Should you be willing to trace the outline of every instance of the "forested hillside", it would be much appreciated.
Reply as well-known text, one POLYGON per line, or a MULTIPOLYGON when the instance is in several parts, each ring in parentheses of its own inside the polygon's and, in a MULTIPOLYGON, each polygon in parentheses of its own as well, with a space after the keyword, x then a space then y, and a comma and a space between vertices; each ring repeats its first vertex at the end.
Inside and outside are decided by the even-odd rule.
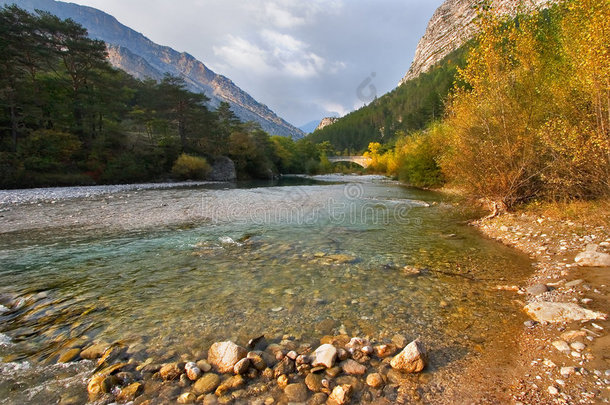
POLYGON ((71 20, 62 20, 46 12, 29 13, 15 6, 0 8, 0 153, 0 187, 18 187, 147 181, 174 178, 204 178, 211 162, 222 155, 234 159, 240 177, 269 177, 281 171, 287 172, 316 171, 320 161, 320 148, 306 141, 294 142, 267 135, 257 124, 240 122, 227 104, 223 102, 215 112, 205 106, 206 96, 188 91, 182 79, 167 75, 161 82, 136 80, 125 73, 110 66, 106 57, 106 45, 100 41, 90 39, 83 27, 71 20), (184 170, 183 164, 194 164, 193 170, 184 170), (180 165, 174 167, 182 154, 180 165))
POLYGON ((443 119, 422 131, 400 137, 395 148, 384 153, 380 145, 373 143, 368 153, 374 160, 373 168, 399 177, 410 184, 427 187, 441 185, 448 181, 468 191, 471 195, 494 201, 499 206, 509 207, 522 202, 537 200, 593 199, 610 196, 610 3, 606 0, 565 0, 547 10, 510 18, 500 18, 489 8, 482 11, 478 20, 479 30, 474 46, 468 55, 466 67, 460 71, 443 119))
POLYGON ((397 132, 406 133, 421 129, 433 121, 443 116, 445 102, 454 82, 458 67, 463 66, 469 45, 466 45, 452 53, 427 72, 414 79, 404 83, 392 91, 373 101, 368 105, 345 116, 333 124, 316 131, 307 138, 316 143, 326 141, 330 142, 336 150, 342 151, 346 150, 350 153, 358 153, 366 149, 370 142, 391 143, 395 141, 397 132))

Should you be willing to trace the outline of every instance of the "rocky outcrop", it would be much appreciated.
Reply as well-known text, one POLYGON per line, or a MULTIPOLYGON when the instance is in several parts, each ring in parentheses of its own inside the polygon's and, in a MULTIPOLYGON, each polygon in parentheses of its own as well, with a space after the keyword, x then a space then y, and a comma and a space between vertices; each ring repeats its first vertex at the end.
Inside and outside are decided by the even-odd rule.
POLYGON ((325 117, 327 118, 323 118, 315 130, 316 131, 320 130, 324 128, 333 124, 339 120, 339 118, 333 117, 325 117))
MULTIPOLYGON (((235 113, 242 121, 254 121, 260 123, 262 129, 273 135, 290 136, 297 139, 305 135, 303 131, 293 126, 278 116, 264 104, 258 102, 226 77, 215 73, 201 62, 189 54, 177 51, 169 47, 156 44, 141 34, 120 23, 112 16, 94 8, 51 0, 19 0, 19 6, 29 11, 33 11, 37 9, 47 11, 63 19, 70 18, 87 28, 90 36, 104 41, 108 44, 109 59, 112 64, 139 79, 149 78, 160 80, 166 72, 184 78, 189 90, 205 94, 210 100, 210 107, 215 108, 222 101, 228 102, 235 113)), ((0 0, 0 5, 11 4, 12 0, 0 0)))
POLYGON ((222 156, 224 157, 219 157, 213 162, 211 173, 207 176, 208 180, 215 181, 234 181, 237 176, 234 162, 230 158, 222 156))
MULTIPOLYGON (((476 32, 476 25, 474 21, 477 16, 476 5, 480 2, 476 0, 446 0, 435 12, 429 22, 425 33, 419 42, 412 65, 398 85, 415 78, 421 73, 428 71, 431 67, 453 51, 457 49, 474 36, 476 32)), ((522 7, 525 11, 544 7, 555 0, 492 0, 492 5, 497 13, 501 15, 515 15, 522 7)))

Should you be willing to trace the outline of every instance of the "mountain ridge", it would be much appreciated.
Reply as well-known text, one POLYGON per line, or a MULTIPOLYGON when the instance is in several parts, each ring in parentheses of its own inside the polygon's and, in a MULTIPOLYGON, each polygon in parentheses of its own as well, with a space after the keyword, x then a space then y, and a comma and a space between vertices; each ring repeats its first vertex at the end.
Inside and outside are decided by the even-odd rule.
MULTIPOLYGON (((475 35, 476 29, 475 20, 477 16, 477 11, 476 7, 480 0, 447 0, 437 8, 429 22, 424 35, 419 41, 413 61, 409 69, 400 81, 399 86, 409 80, 416 78, 420 74, 427 71, 449 54, 460 47, 475 35)), ((543 8, 556 0, 492 0, 491 5, 499 15, 516 15, 519 10, 530 11, 540 7, 543 8)))
POLYGON ((107 43, 110 62, 115 66, 140 79, 148 77, 158 81, 166 72, 184 78, 189 90, 202 93, 209 97, 211 107, 217 107, 222 100, 228 102, 237 116, 244 121, 257 121, 263 129, 271 134, 299 138, 305 135, 302 131, 279 117, 267 106, 257 101, 228 78, 212 71, 205 64, 186 52, 179 52, 167 46, 160 45, 152 41, 142 34, 121 23, 112 15, 91 7, 51 0, 0 0, 0 5, 15 4, 29 11, 38 9, 47 11, 61 18, 70 18, 82 25, 88 30, 90 37, 102 40, 107 43))

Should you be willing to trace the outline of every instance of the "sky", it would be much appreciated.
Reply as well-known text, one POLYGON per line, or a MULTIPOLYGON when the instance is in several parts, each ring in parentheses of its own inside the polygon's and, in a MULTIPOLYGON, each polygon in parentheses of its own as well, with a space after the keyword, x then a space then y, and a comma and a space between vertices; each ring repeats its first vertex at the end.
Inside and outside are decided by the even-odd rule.
POLYGON ((214 71, 229 78, 258 101, 265 104, 290 123, 297 126, 328 116, 343 116, 393 89, 408 69, 413 59, 416 47, 435 9, 442 4, 443 0, 135 0, 67 0, 75 3, 95 7, 116 17, 120 22, 141 33, 158 44, 169 46, 180 52, 188 52, 214 71))

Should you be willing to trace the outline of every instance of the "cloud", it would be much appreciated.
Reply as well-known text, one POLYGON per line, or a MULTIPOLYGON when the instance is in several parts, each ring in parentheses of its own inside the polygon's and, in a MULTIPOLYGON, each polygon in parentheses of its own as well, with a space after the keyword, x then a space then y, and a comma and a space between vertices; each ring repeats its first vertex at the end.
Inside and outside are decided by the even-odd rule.
POLYGON ((265 15, 275 27, 284 28, 289 28, 304 25, 306 24, 306 19, 303 17, 298 17, 294 15, 288 10, 280 8, 277 3, 274 2, 265 4, 265 15))
POLYGON ((301 26, 313 24, 317 16, 322 13, 332 14, 340 11, 343 7, 343 0, 311 0, 307 1, 297 0, 258 0, 263 2, 263 6, 258 8, 263 10, 263 17, 276 28, 287 29, 293 29, 301 26))
POLYGON ((234 35, 227 35, 227 41, 224 45, 214 48, 215 55, 223 60, 223 64, 237 68, 248 69, 255 72, 269 75, 278 74, 296 78, 312 78, 317 77, 324 73, 336 73, 346 67, 345 63, 338 61, 329 62, 325 58, 310 50, 310 45, 288 34, 269 29, 262 29, 256 37, 256 43, 234 35))
POLYGON ((319 103, 329 114, 333 114, 335 113, 342 117, 348 113, 350 112, 350 110, 346 108, 341 104, 336 102, 328 101, 322 101, 319 103))
POLYGON ((246 68, 258 74, 266 74, 270 72, 270 67, 267 61, 267 52, 245 39, 228 34, 226 44, 222 46, 213 48, 215 54, 221 58, 225 62, 220 65, 227 65, 233 68, 246 68))

